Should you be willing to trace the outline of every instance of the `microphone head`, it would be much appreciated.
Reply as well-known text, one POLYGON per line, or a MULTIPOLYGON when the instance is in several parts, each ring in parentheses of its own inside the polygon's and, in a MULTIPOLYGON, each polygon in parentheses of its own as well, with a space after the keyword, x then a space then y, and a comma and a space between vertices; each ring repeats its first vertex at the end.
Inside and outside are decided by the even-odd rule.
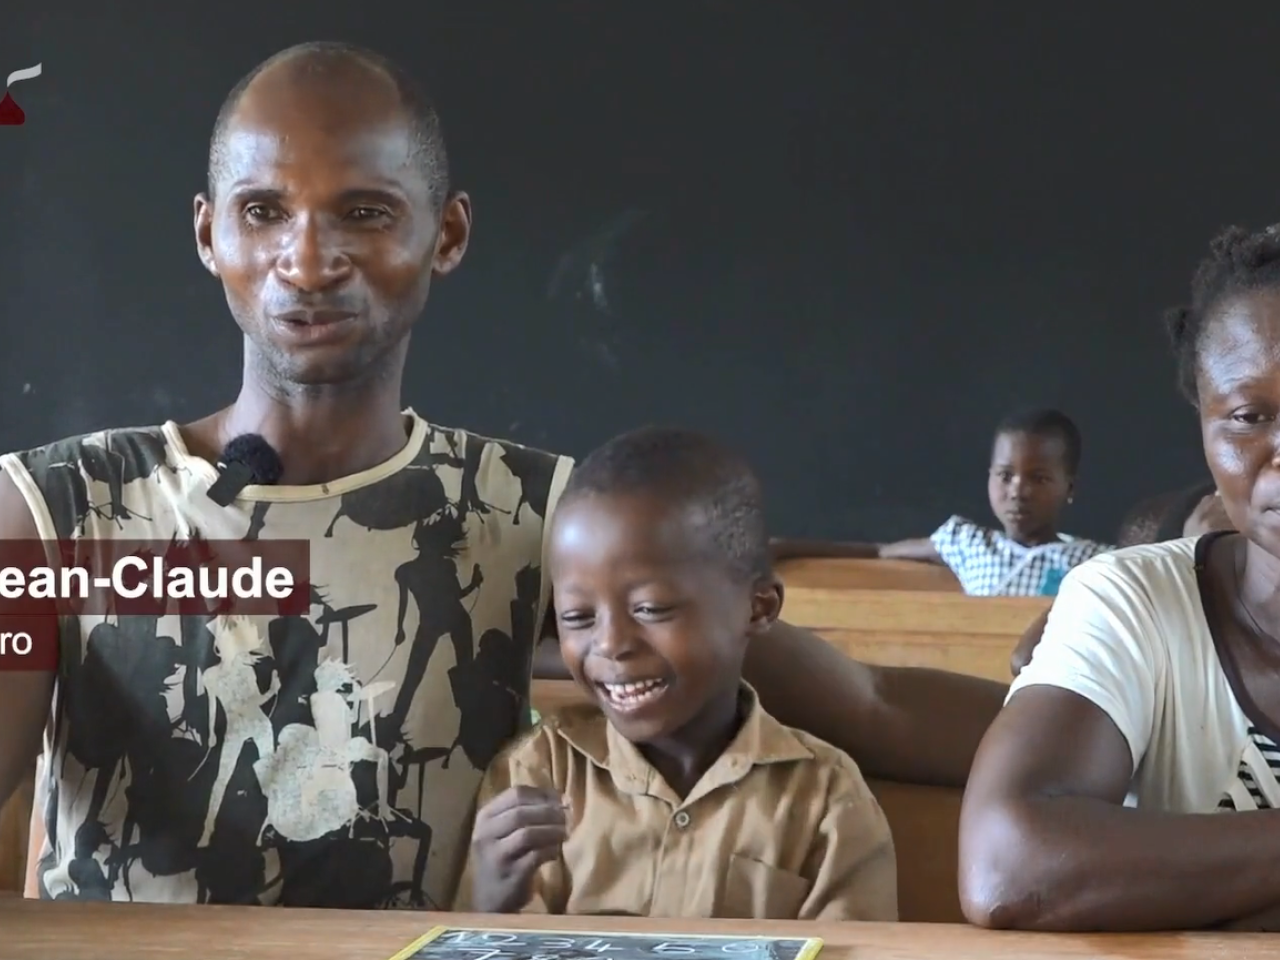
POLYGON ((278 482, 283 472, 282 460, 276 450, 259 434, 244 434, 233 438, 226 444, 221 455, 221 460, 224 464, 237 463, 242 464, 251 470, 252 477, 249 482, 256 485, 272 485, 278 482))

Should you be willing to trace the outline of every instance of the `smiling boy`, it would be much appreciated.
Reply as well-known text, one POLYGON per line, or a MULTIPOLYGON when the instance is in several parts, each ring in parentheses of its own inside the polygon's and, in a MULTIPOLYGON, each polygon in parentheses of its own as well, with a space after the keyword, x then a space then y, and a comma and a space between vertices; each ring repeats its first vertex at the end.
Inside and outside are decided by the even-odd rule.
POLYGON ((497 757, 481 786, 470 854, 455 910, 775 919, 897 920, 896 860, 887 820, 852 760, 834 747, 772 719, 740 676, 747 643, 778 618, 784 593, 771 568, 760 487, 749 467, 734 454, 698 433, 649 427, 617 438, 588 457, 571 476, 553 521, 548 558, 563 658, 574 679, 595 701, 548 720, 497 757))

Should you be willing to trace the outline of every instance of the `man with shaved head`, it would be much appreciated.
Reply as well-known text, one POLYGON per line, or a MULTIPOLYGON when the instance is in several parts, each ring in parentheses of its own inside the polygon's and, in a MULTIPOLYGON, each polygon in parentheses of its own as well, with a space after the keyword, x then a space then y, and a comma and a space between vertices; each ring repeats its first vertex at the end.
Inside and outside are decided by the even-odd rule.
MULTIPOLYGON (((469 198, 452 183, 443 135, 432 103, 405 73, 372 52, 338 44, 308 44, 278 53, 237 85, 217 119, 210 149, 208 192, 194 199, 197 254, 221 285, 244 342, 243 384, 230 405, 196 422, 101 431, 0 459, 0 538, 305 539, 310 541, 310 609, 304 617, 78 616, 60 622, 56 670, 0 673, 0 801, 8 797, 43 746, 38 813, 47 834, 36 861, 42 897, 313 906, 448 908, 453 901, 481 774, 496 752, 529 722, 530 674, 563 675, 543 558, 545 529, 572 467, 572 459, 428 422, 402 403, 402 376, 410 339, 434 281, 458 268, 473 224, 469 198), (233 437, 259 433, 278 451, 284 468, 276 483, 249 483, 227 507, 209 498, 222 450, 233 437)), ((781 623, 751 649, 746 675, 771 713, 849 751, 868 775, 937 783, 963 783, 977 742, 1003 700, 1003 686, 931 671, 876 669, 854 662, 806 632, 781 623)))

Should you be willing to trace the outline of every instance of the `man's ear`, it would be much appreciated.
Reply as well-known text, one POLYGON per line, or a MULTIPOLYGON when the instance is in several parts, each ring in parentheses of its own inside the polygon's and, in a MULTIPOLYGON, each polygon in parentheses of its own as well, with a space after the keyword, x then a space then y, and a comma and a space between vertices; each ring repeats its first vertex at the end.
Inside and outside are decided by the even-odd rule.
POLYGON ((197 252, 202 263, 209 272, 215 277, 219 276, 212 248, 212 234, 213 204, 204 192, 197 194, 194 199, 194 228, 197 252))
POLYGON ((785 589, 781 579, 771 573, 769 576, 758 581, 753 589, 752 600, 752 615, 748 630, 752 635, 764 634, 779 619, 784 599, 785 589))
POLYGON ((432 266, 434 276, 446 276, 458 266, 467 250, 472 230, 472 209, 468 193, 455 191, 446 199, 440 214, 440 224, 432 266))

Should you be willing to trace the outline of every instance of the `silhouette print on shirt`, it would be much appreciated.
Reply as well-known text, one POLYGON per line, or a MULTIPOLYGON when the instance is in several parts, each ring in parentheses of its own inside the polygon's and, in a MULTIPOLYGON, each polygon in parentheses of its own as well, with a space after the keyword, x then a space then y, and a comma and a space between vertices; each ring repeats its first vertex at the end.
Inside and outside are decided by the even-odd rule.
POLYGON ((468 433, 430 426, 410 412, 415 435, 403 463, 329 498, 238 502, 221 509, 205 495, 211 478, 182 452, 173 426, 100 432, 3 458, 4 469, 28 473, 43 496, 58 537, 117 537, 131 540, 311 538, 310 609, 308 616, 85 615, 64 624, 50 753, 45 756, 42 797, 47 840, 37 865, 41 897, 319 906, 447 908, 452 900, 480 776, 499 749, 528 723, 532 653, 549 593, 540 569, 544 524, 572 461, 468 433))

